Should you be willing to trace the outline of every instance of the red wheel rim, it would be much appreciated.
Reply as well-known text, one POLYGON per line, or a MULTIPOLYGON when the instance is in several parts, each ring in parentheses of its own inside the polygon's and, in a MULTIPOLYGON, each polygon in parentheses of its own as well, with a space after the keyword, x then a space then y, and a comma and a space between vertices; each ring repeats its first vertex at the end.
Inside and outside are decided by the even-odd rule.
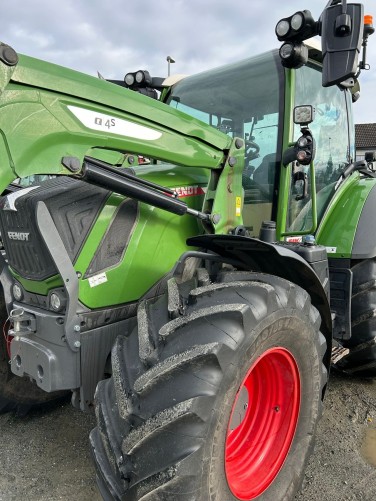
POLYGON ((290 448, 295 432, 298 420, 300 407, 300 378, 297 364, 292 354, 287 349, 276 347, 265 352, 251 367, 238 390, 232 409, 228 428, 225 449, 225 466, 227 481, 230 489, 237 498, 243 500, 250 500, 260 495, 269 487, 282 467, 290 448))

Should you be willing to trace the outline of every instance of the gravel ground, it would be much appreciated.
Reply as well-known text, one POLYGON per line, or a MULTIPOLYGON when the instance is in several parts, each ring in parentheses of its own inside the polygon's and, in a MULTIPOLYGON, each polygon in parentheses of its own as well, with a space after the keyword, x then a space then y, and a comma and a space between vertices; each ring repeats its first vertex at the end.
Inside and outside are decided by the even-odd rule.
MULTIPOLYGON (((57 500, 100 501, 101 497, 96 490, 94 473, 88 448, 88 434, 96 422, 93 416, 84 414, 72 408, 68 402, 30 413, 24 417, 7 414, 0 416, 0 441, 1 445, 0 462, 0 501, 20 500, 25 501, 53 501, 57 500)), ((341 377, 334 375, 331 380, 323 416, 319 426, 316 448, 305 475, 302 491, 296 496, 296 501, 376 501, 376 381, 367 381, 341 377)))

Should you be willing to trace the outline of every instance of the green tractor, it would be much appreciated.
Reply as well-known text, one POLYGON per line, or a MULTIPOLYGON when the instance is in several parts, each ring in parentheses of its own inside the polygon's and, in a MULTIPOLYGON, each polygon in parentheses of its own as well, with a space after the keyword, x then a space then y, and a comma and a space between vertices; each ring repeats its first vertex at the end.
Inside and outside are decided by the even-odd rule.
POLYGON ((275 30, 282 49, 177 81, 157 79, 142 71, 127 74, 123 82, 105 81, 21 55, 6 44, 0 46, 0 144, 1 174, 0 229, 3 246, 1 265, 3 335, 0 341, 0 409, 21 412, 71 391, 73 406, 85 411, 95 409, 97 424, 90 437, 99 488, 105 500, 293 500, 312 449, 328 378, 334 337, 336 367, 368 377, 376 376, 376 327, 374 322, 376 262, 376 239, 370 227, 376 202, 376 175, 366 162, 355 162, 352 103, 358 96, 357 73, 366 67, 365 49, 373 24, 363 24, 363 5, 330 0, 318 22, 305 10, 279 21, 275 30), (322 36, 322 51, 305 41, 316 34, 322 36), (39 181, 25 188, 24 178, 39 181))

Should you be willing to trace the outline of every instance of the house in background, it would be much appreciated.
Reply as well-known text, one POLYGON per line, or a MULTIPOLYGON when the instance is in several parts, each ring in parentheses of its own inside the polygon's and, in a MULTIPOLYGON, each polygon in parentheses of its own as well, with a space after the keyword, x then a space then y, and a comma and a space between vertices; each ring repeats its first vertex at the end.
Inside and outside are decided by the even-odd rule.
POLYGON ((356 155, 356 160, 364 160, 365 153, 368 151, 376 151, 376 123, 368 123, 364 124, 355 124, 355 133, 356 155))

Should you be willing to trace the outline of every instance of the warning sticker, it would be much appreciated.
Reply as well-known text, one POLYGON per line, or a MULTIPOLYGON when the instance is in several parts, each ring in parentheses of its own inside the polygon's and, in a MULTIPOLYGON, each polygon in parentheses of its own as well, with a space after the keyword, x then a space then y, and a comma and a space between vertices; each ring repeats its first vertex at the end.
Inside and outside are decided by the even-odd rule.
POLYGON ((104 283, 107 282, 107 277, 105 272, 102 273, 88 278, 89 284, 91 288, 95 287, 104 283))
POLYGON ((236 215, 238 218, 241 214, 241 197, 236 197, 236 215))
POLYGON ((337 253, 337 247, 326 247, 327 252, 328 254, 337 253))
POLYGON ((302 236, 293 236, 291 237, 286 237, 286 242, 295 243, 301 243, 303 239, 302 236))

